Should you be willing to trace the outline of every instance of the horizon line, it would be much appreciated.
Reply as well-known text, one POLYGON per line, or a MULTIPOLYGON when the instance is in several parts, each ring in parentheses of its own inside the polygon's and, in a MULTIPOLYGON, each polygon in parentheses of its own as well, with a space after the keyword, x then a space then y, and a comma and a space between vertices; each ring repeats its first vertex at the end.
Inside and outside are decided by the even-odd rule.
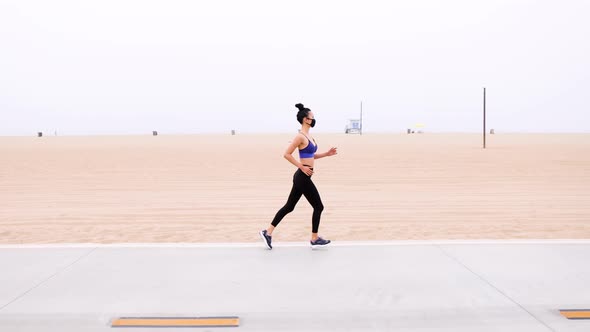
MULTIPOLYGON (((0 133, 0 137, 33 137, 37 138, 56 137, 75 137, 98 136, 185 136, 210 135, 236 136, 245 135, 268 135, 291 134, 296 133, 297 129, 292 131, 262 132, 249 131, 243 132, 236 131, 235 133, 229 132, 165 132, 157 131, 157 135, 155 135, 151 132, 140 133, 136 132, 130 133, 86 133, 58 134, 40 131, 43 137, 38 137, 38 132, 27 134, 4 134, 0 133)), ((475 131, 425 131, 410 133, 403 131, 374 131, 350 134, 338 131, 316 131, 315 134, 337 134, 355 136, 382 134, 422 135, 435 134, 468 134, 481 135, 484 133, 475 131)), ((590 134, 590 130, 586 131, 499 131, 495 131, 492 135, 489 131, 485 134, 492 136, 506 134, 590 134)))

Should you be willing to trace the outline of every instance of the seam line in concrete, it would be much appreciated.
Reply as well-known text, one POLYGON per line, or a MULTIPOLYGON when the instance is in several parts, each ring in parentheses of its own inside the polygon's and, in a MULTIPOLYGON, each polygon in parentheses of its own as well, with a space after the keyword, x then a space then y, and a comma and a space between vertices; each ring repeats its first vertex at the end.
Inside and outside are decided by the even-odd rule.
MULTIPOLYGON (((513 245, 573 245, 577 244, 586 245, 590 245, 590 239, 528 239, 498 240, 480 239, 478 240, 401 240, 379 241, 335 241, 330 245, 337 247, 360 246, 410 246, 459 244, 474 245, 504 244, 513 245)), ((179 242, 173 243, 71 243, 37 244, 33 243, 27 244, 0 244, 0 249, 31 248, 93 248, 97 247, 104 248, 209 248, 233 248, 256 247, 263 247, 262 243, 258 241, 256 242, 196 243, 179 242)), ((304 241, 298 242, 277 242, 276 245, 282 247, 300 247, 309 246, 309 242, 304 241)))
POLYGON ((443 254, 457 263, 488 285, 510 301, 515 304, 535 320, 546 327, 548 329, 555 332, 555 330, 541 320, 519 303, 482 276, 471 269, 457 258, 453 256, 446 251, 439 245, 435 245, 443 254))
POLYGON ((98 248, 93 248, 88 251, 66 266, 60 269, 51 275, 16 297, 7 303, 0 307, 0 311, 1 311, 13 303, 17 301, 25 296, 32 291, 36 289, 61 273, 77 263, 83 259, 88 256, 98 248))

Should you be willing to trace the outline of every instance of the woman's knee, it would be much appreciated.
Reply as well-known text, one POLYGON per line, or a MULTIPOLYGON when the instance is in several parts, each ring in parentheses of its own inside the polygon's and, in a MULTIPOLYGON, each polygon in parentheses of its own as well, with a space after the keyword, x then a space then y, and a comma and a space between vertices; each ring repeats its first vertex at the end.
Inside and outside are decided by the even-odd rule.
POLYGON ((321 212, 324 210, 324 205, 320 202, 316 204, 315 204, 313 208, 314 208, 314 211, 321 212))
POLYGON ((292 213, 290 212, 294 211, 295 205, 291 204, 286 204, 286 205, 282 207, 283 212, 286 213, 292 213))

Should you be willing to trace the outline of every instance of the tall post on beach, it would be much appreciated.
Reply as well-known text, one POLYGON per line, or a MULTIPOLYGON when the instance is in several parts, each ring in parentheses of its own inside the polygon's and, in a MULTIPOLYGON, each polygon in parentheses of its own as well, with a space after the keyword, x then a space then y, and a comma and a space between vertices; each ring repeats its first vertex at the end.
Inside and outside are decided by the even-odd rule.
POLYGON ((363 113, 362 106, 362 102, 361 100, 360 107, 360 126, 359 131, 360 135, 362 135, 363 119, 362 115, 363 113))
POLYGON ((483 147, 485 150, 486 146, 486 89, 484 86, 483 91, 483 147))

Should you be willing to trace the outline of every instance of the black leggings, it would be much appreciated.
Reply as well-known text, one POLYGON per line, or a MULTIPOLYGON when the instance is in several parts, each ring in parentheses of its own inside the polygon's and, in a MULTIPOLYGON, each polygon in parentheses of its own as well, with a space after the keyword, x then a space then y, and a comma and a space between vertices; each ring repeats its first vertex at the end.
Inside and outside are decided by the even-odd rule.
POLYGON ((301 196, 304 195, 313 208, 312 223, 312 233, 318 233, 320 221, 320 217, 324 207, 317 189, 312 181, 310 176, 308 176, 299 169, 298 168, 293 177, 293 186, 292 188, 286 204, 277 212, 271 224, 276 227, 287 214, 293 211, 301 196))

